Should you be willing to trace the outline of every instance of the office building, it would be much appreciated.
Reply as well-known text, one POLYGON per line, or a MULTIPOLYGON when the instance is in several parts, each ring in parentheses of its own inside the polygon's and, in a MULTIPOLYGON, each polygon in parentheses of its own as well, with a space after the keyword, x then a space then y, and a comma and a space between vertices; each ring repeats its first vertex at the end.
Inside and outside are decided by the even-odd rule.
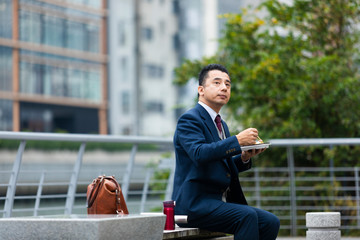
POLYGON ((106 0, 78 0, 74 1, 46 0, 0 0, 0 130, 15 131, 52 132, 62 131, 74 133, 97 133, 106 134, 108 130, 107 112, 108 108, 107 99, 107 68, 108 64, 107 53, 107 11, 106 0))
POLYGON ((174 75, 174 68, 179 66, 184 59, 199 59, 203 56, 213 55, 217 51, 218 28, 218 0, 110 0, 109 5, 109 19, 110 29, 109 33, 110 61, 110 128, 112 134, 134 134, 156 136, 172 136, 179 116, 188 108, 194 104, 194 100, 197 94, 197 84, 192 81, 183 87, 173 85, 174 75))
POLYGON ((180 65, 185 58, 193 60, 215 54, 223 22, 217 15, 231 10, 238 11, 243 1, 217 0, 0 0, 0 130, 52 132, 63 131, 73 133, 95 133, 121 135, 173 136, 177 119, 183 112, 194 104, 197 93, 197 81, 191 81, 183 87, 173 85, 174 68, 180 65))
POLYGON ((112 134, 127 135, 166 136, 172 135, 176 125, 176 109, 177 87, 173 85, 173 69, 179 65, 179 49, 176 41, 178 34, 178 14, 177 1, 169 0, 109 0, 109 46, 111 50, 109 54, 110 60, 110 113, 110 130, 112 134))

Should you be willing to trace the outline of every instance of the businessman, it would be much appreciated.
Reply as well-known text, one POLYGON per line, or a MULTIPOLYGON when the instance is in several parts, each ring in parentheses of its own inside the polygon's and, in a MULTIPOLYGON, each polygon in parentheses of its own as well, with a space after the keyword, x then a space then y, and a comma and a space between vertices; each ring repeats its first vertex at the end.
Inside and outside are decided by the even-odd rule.
POLYGON ((275 240, 279 230, 280 223, 278 218, 271 213, 248 205, 241 188, 238 176, 239 172, 251 169, 252 157, 260 153, 265 149, 246 151, 242 151, 242 146, 255 144, 258 134, 257 128, 248 128, 234 136, 230 136, 228 127, 219 115, 220 109, 230 100, 231 82, 227 69, 220 64, 210 64, 202 69, 199 75, 199 82, 198 91, 199 101, 197 105, 185 113, 179 118, 174 137, 174 142, 176 158, 176 166, 172 199, 176 201, 175 214, 188 216, 188 224, 178 224, 183 227, 193 227, 233 234, 235 240, 275 240))

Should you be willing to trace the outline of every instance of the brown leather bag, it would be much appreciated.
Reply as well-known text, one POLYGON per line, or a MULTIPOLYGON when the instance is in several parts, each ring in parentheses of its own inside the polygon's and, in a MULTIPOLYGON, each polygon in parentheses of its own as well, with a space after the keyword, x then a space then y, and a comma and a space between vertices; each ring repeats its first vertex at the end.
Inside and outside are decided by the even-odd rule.
POLYGON ((94 179, 92 183, 88 185, 87 190, 87 210, 88 214, 129 214, 125 200, 122 193, 121 187, 113 176, 99 176, 98 178, 94 179))

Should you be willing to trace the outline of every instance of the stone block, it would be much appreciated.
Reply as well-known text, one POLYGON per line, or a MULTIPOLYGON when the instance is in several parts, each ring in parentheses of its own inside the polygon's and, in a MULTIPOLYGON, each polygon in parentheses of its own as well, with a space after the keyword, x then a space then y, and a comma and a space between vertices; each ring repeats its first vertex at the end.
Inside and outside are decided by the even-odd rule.
POLYGON ((341 240, 341 233, 339 229, 341 224, 341 217, 339 212, 313 212, 311 213, 306 213, 306 227, 309 229, 306 233, 306 240, 341 240))
POLYGON ((335 228, 339 228, 341 224, 341 217, 339 212, 312 212, 310 213, 306 213, 306 226, 309 228, 335 228))
POLYGON ((2 240, 6 240, 15 239, 20 240, 45 239, 54 240, 67 239, 72 240, 85 239, 89 240, 112 239, 147 239, 161 240, 163 236, 163 231, 166 217, 165 215, 157 216, 149 216, 133 215, 80 215, 58 216, 29 217, 15 218, 4 218, 0 219, 0 235, 2 240))
POLYGON ((341 233, 339 230, 335 231, 316 231, 310 230, 306 232, 306 240, 340 240, 341 238, 341 233))

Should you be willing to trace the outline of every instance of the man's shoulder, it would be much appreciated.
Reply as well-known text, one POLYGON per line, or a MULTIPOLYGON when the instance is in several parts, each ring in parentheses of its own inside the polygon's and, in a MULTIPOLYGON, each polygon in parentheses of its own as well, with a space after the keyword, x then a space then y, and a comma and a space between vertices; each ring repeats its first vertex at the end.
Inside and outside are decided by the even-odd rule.
POLYGON ((190 109, 189 109, 181 115, 179 119, 196 118, 202 117, 200 116, 203 115, 203 111, 205 111, 206 113, 206 111, 201 105, 197 104, 197 105, 190 109))
POLYGON ((206 111, 200 104, 196 104, 195 106, 189 109, 182 114, 182 115, 191 114, 189 115, 193 114, 197 114, 197 115, 201 113, 202 111, 206 111))

